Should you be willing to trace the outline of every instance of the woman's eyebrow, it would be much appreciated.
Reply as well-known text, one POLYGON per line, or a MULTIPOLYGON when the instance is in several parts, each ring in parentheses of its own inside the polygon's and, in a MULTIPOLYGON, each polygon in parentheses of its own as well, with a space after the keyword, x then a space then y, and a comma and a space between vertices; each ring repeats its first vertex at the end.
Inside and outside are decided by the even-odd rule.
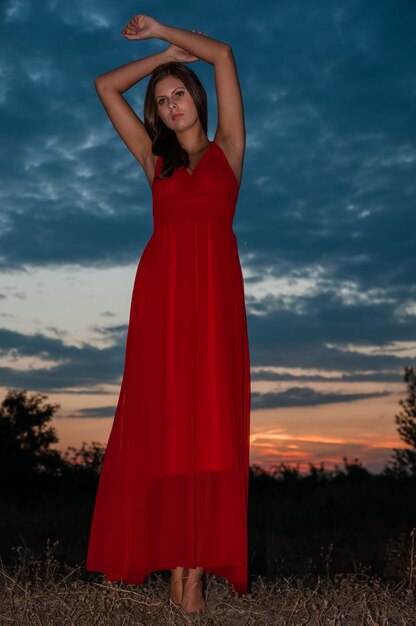
MULTIPOLYGON (((178 89, 183 89, 183 87, 179 86, 181 87, 174 88, 171 93, 172 93, 178 89)), ((160 94, 155 97, 158 98, 159 98, 163 96, 163 94, 160 94)))

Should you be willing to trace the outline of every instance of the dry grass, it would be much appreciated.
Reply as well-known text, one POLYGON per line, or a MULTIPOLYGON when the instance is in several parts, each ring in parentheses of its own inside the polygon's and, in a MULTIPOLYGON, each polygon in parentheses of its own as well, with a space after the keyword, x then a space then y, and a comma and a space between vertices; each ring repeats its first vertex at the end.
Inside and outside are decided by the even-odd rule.
POLYGON ((412 536, 411 562, 406 569, 406 577, 392 586, 377 578, 361 573, 336 575, 333 579, 318 577, 314 585, 307 586, 299 578, 285 579, 272 583, 259 576, 252 584, 251 593, 239 596, 231 591, 224 579, 211 575, 207 575, 207 588, 206 607, 200 615, 189 616, 168 601, 168 579, 158 574, 148 578, 144 585, 137 586, 106 582, 100 577, 90 577, 81 566, 73 568, 58 562, 54 556, 55 545, 48 541, 44 557, 37 557, 25 546, 16 547, 16 562, 8 571, 0 561, 0 625, 49 626, 126 626, 184 624, 239 625, 338 626, 403 626, 416 624, 414 553, 414 530, 412 536))

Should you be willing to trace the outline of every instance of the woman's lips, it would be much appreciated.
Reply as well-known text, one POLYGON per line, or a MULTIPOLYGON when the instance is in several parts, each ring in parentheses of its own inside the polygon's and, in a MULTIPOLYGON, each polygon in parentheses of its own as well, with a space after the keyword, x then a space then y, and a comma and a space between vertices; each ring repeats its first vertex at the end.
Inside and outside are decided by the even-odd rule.
POLYGON ((173 120, 177 119, 177 118, 182 116, 184 114, 180 113, 176 113, 178 114, 174 114, 172 117, 173 120))

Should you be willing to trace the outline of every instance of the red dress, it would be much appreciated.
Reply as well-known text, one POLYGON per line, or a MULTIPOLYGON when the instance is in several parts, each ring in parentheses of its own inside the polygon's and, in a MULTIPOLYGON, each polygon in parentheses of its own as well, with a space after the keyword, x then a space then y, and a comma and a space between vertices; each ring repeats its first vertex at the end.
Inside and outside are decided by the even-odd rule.
POLYGON ((162 158, 158 156, 152 190, 154 230, 141 256, 134 283, 126 345, 124 371, 117 407, 102 467, 90 532, 86 570, 103 572, 106 580, 138 585, 154 571, 201 566, 208 572, 225 577, 236 592, 247 593, 248 568, 247 519, 250 411, 250 365, 243 278, 239 259, 237 241, 232 226, 239 189, 235 175, 222 149, 211 141, 191 176, 183 166, 167 179, 156 179, 161 170, 162 158))

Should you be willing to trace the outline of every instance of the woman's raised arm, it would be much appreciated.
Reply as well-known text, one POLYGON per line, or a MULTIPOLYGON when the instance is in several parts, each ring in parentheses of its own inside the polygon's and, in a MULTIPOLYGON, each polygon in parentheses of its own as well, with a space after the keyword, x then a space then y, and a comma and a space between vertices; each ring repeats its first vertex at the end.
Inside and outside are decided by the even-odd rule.
POLYGON ((115 129, 129 150, 142 166, 151 187, 154 174, 156 159, 151 150, 152 141, 148 134, 144 124, 121 93, 152 72, 162 63, 175 60, 164 51, 135 61, 97 77, 94 82, 97 93, 115 129))
POLYGON ((218 124, 214 139, 222 148, 235 174, 238 184, 241 180, 246 140, 243 101, 235 61, 232 49, 228 44, 206 36, 162 24, 158 24, 156 28, 156 37, 167 41, 186 50, 203 60, 214 65, 215 82, 217 99, 218 117, 218 124))
POLYGON ((126 64, 99 76, 95 80, 95 86, 99 97, 114 127, 128 148, 145 170, 150 185, 152 185, 156 158, 151 151, 152 142, 143 123, 121 94, 151 73, 161 64, 171 61, 190 62, 200 59, 214 65, 218 108, 218 124, 215 140, 221 146, 237 177, 240 181, 245 141, 245 136, 242 101, 234 59, 230 45, 209 37, 199 32, 190 31, 162 24, 153 18, 145 15, 134 15, 121 32, 122 36, 130 40, 140 40, 155 38, 167 41, 170 45, 166 50, 126 64))

